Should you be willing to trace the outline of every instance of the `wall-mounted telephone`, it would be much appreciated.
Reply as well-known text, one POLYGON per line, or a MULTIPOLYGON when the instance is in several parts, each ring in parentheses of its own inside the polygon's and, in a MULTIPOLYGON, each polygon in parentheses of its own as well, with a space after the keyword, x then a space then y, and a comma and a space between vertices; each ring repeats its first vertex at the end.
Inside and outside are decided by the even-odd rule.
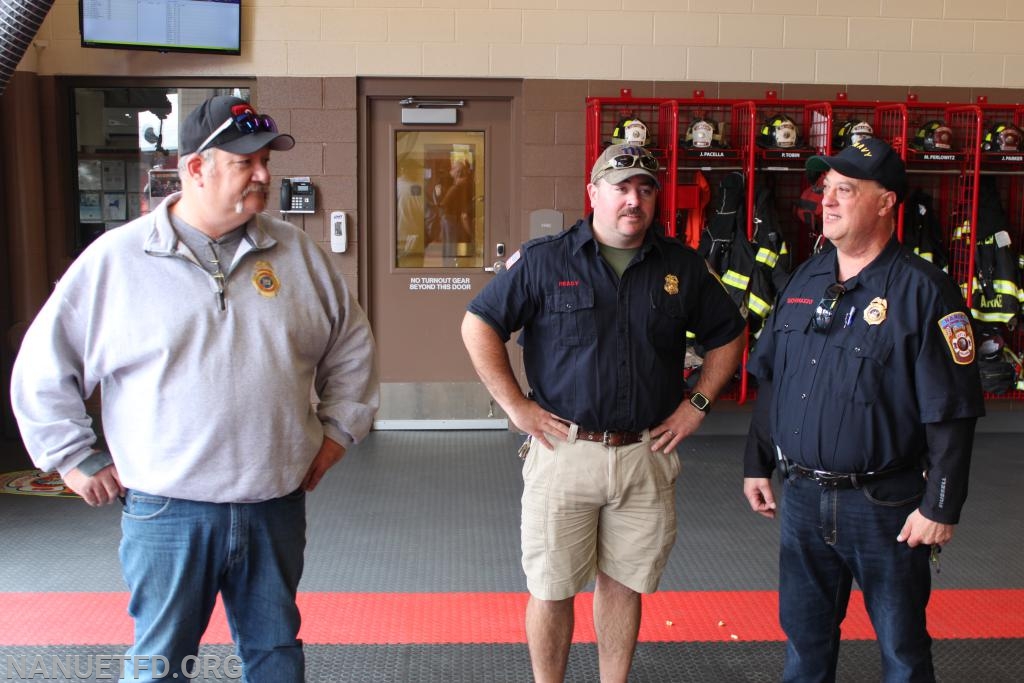
POLYGON ((347 223, 346 214, 341 211, 335 211, 330 214, 330 239, 332 252, 343 253, 347 250, 347 223))
POLYGON ((306 178, 283 178, 281 182, 280 203, 280 212, 291 213, 313 213, 316 208, 316 190, 307 176, 306 178))

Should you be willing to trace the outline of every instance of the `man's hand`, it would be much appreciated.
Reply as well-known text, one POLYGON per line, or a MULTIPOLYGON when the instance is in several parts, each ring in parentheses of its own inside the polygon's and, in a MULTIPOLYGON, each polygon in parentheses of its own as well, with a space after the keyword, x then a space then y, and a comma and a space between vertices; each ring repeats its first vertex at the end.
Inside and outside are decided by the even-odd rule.
POLYGON ((896 540, 900 542, 905 542, 911 547, 915 547, 920 544, 941 546, 950 541, 953 535, 956 526, 937 522, 927 519, 918 509, 911 513, 908 517, 896 540))
POLYGON ((522 431, 530 434, 549 450, 553 450, 554 447, 547 438, 548 435, 560 436, 563 440, 567 439, 569 434, 569 422, 545 410, 534 401, 525 398, 521 401, 518 401, 509 416, 512 423, 522 431))
POLYGON ((687 399, 662 423, 650 430, 651 440, 651 452, 663 451, 667 455, 699 427, 706 414, 692 406, 687 399))
POLYGON ((336 442, 324 436, 322 445, 310 466, 301 485, 304 490, 310 492, 314 490, 328 469, 339 462, 345 455, 346 449, 336 442))
POLYGON ((95 507, 109 504, 126 494, 126 490, 120 481, 115 467, 112 463, 91 476, 83 474, 77 467, 62 477, 68 487, 83 498, 88 505, 95 507))
POLYGON ((752 510, 770 519, 774 519, 776 515, 776 504, 770 478, 760 478, 746 477, 744 481, 743 490, 752 510))

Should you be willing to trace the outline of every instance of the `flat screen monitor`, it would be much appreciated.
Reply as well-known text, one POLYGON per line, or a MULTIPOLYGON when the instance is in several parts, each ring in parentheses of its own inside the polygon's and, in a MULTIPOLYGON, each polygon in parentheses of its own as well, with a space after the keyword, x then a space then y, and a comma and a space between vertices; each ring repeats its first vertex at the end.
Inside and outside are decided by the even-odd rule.
POLYGON ((232 55, 240 55, 240 0, 80 0, 80 22, 83 47, 208 53, 232 55))

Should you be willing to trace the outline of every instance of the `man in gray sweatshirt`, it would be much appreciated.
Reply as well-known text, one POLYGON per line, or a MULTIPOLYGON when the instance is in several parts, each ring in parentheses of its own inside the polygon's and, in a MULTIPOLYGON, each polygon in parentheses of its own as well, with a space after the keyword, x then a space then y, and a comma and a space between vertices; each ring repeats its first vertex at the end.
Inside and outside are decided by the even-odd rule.
POLYGON ((263 213, 270 181, 269 152, 293 148, 295 141, 240 98, 220 96, 208 99, 184 120, 179 138, 179 171, 183 188, 145 216, 101 236, 73 262, 27 332, 12 374, 12 402, 26 446, 38 467, 55 471, 92 506, 123 502, 121 561, 136 633, 121 676, 131 680, 183 678, 182 666, 195 654, 218 595, 222 597, 247 681, 301 682, 305 671, 295 594, 302 573, 305 542, 305 497, 351 445, 368 434, 379 402, 373 339, 365 316, 327 255, 303 231, 263 213), (100 450, 83 400, 100 388, 106 450, 100 450))

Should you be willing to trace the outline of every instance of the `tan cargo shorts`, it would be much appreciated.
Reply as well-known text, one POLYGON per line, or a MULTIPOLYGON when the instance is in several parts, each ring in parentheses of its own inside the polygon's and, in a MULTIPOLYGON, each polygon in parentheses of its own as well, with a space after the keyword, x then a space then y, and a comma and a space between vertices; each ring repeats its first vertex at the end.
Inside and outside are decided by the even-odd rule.
POLYGON ((533 438, 523 470, 524 486, 521 530, 523 565, 530 593, 541 600, 563 600, 581 591, 595 577, 597 569, 640 594, 655 592, 676 537, 674 484, 681 468, 677 453, 650 452, 650 434, 645 430, 642 442, 617 448, 575 439, 572 428, 568 442, 549 436, 555 450, 549 450, 533 438))

